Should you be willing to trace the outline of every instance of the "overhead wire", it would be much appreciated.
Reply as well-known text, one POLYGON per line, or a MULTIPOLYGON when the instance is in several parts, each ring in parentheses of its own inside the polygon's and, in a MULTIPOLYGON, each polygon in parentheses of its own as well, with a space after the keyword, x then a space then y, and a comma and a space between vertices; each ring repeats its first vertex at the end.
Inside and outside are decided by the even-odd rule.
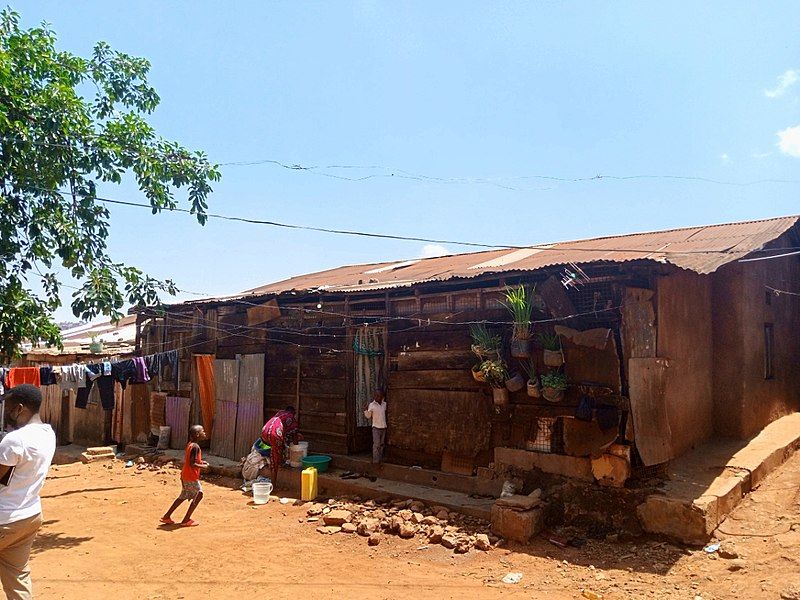
MULTIPOLYGON (((395 167, 380 165, 351 165, 347 164, 307 165, 269 158, 262 159, 216 162, 213 166, 224 167, 270 165, 293 171, 300 172, 337 179, 356 182, 379 178, 392 178, 443 183, 474 184, 488 184, 515 191, 530 191, 503 185, 499 182, 508 181, 541 180, 562 183, 576 183, 609 180, 623 181, 656 179, 695 182, 738 187, 746 187, 764 184, 800 184, 800 180, 768 178, 746 181, 731 181, 700 176, 667 174, 646 174, 616 175, 599 173, 587 176, 568 177, 539 174, 481 177, 445 177, 418 173, 395 167), (384 173, 353 177, 343 176, 324 172, 333 170, 347 170, 384 171, 384 173)), ((49 147, 56 147, 72 150, 76 149, 72 144, 55 141, 44 141, 11 136, 0 136, 0 140, 49 147)), ((102 138, 100 134, 73 136, 76 140, 85 143, 102 138)), ((195 158, 196 157, 163 157, 167 162, 178 162, 195 158)), ((141 154, 136 148, 122 147, 124 151, 136 154, 141 154)), ((554 188, 539 188, 544 191, 554 188)))
MULTIPOLYGON (((739 253, 733 249, 713 250, 689 250, 677 251, 664 248, 624 248, 581 246, 568 246, 569 242, 521 245, 509 244, 497 244, 421 237, 320 227, 213 213, 205 213, 209 219, 224 220, 296 230, 301 230, 332 234, 384 239, 474 247, 486 249, 512 249, 560 252, 568 251, 601 253, 620 252, 647 255, 710 255, 739 253)), ((146 209, 152 211, 154 207, 148 203, 133 202, 101 196, 91 196, 95 200, 105 203, 146 209)), ((191 209, 165 206, 158 209, 168 212, 177 212, 187 214, 194 214, 191 209)), ((36 188, 66 196, 72 195, 70 191, 36 188)), ((758 249, 751 252, 766 252, 777 251, 777 249, 758 249)), ((779 250, 787 250, 790 248, 783 248, 779 250)))

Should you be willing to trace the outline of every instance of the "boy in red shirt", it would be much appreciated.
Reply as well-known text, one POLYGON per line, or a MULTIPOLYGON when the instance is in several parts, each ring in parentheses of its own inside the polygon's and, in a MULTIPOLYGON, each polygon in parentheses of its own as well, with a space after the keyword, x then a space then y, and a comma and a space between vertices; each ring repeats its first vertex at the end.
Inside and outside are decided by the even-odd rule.
POLYGON ((202 460, 202 452, 197 442, 207 439, 206 433, 201 425, 193 425, 189 431, 190 440, 186 447, 184 461, 181 473, 182 491, 164 516, 160 519, 161 523, 168 525, 176 524, 171 517, 172 513, 186 500, 190 501, 190 505, 184 518, 180 525, 186 527, 192 527, 200 524, 190 518, 204 496, 200 482, 200 470, 209 467, 208 463, 202 460))

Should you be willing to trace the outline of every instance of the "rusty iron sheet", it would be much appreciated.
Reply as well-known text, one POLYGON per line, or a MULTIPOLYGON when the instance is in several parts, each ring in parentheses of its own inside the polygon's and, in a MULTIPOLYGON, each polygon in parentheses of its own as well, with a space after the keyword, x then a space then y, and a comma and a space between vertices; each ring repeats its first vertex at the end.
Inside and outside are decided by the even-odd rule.
POLYGON ((190 398, 176 397, 167 397, 166 404, 166 417, 167 425, 171 427, 170 447, 176 449, 184 449, 188 441, 188 429, 190 425, 189 421, 191 404, 192 402, 190 398))
POLYGON ((241 355, 240 364, 235 441, 234 460, 248 455, 264 424, 264 354, 241 355))
POLYGON ((559 265, 601 263, 620 263, 643 260, 672 265, 701 274, 712 273, 722 266, 746 256, 778 238, 798 223, 798 215, 764 220, 685 228, 538 245, 530 248, 507 248, 424 259, 354 265, 303 275, 255 288, 239 294, 221 297, 201 299, 185 303, 221 302, 249 297, 315 290, 334 292, 359 292, 412 286, 420 283, 460 278, 464 279, 503 272, 528 272, 559 265))
POLYGON ((228 401, 217 401, 214 426, 212 433, 211 444, 211 453, 217 456, 230 459, 235 461, 235 439, 237 408, 237 403, 228 401))
POLYGON ((216 395, 216 401, 233 402, 237 402, 239 390, 239 361, 236 359, 218 359, 214 361, 214 376, 216 395))

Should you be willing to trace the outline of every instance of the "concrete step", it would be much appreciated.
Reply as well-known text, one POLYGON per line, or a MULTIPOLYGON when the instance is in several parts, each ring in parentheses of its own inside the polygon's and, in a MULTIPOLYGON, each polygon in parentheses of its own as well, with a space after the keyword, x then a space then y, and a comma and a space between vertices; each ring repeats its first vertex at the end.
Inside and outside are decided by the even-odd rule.
POLYGON ((347 455, 332 455, 331 467, 344 471, 350 471, 361 474, 378 477, 382 479, 462 493, 468 495, 481 495, 499 497, 503 482, 498 479, 449 473, 435 470, 384 463, 379 465, 372 464, 371 459, 366 457, 347 455))
MULTIPOLYGON (((344 471, 335 469, 318 475, 318 489, 321 496, 358 496, 364 499, 386 500, 407 499, 418 500, 430 506, 443 506, 449 510, 489 521, 495 498, 475 498, 466 493, 377 477, 375 481, 362 477, 354 480, 339 477, 344 471)), ((294 470, 281 473, 281 478, 291 479, 291 487, 299 490, 300 472, 294 470)))
POLYGON ((757 487, 767 475, 776 469, 800 447, 800 412, 775 420, 750 441, 713 440, 697 448, 678 459, 670 466, 670 480, 665 483, 660 493, 649 496, 637 509, 639 518, 646 531, 666 536, 688 544, 703 544, 710 538, 714 531, 738 504, 746 494, 757 487))

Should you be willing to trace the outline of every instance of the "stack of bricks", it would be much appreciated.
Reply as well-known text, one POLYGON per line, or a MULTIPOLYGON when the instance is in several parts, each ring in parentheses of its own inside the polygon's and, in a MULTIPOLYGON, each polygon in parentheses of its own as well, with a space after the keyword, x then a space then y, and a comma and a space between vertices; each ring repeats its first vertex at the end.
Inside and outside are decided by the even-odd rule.
POLYGON ((87 448, 87 450, 81 454, 81 461, 84 463, 88 463, 114 459, 115 455, 114 448, 110 446, 104 446, 100 447, 87 448))

